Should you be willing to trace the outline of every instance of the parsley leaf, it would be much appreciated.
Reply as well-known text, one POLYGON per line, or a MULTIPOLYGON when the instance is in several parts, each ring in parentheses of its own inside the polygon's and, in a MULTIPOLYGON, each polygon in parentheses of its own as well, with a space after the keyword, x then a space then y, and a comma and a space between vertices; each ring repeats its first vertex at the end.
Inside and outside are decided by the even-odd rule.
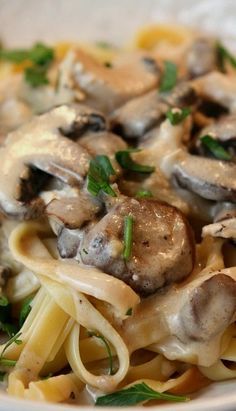
POLYGON ((95 337, 99 339, 103 342, 108 353, 109 359, 109 375, 114 375, 113 364, 113 359, 111 350, 110 346, 105 337, 98 333, 94 331, 89 331, 88 334, 91 337, 95 337))
POLYGON ((128 261, 131 255, 132 251, 133 233, 133 223, 134 221, 132 216, 130 215, 124 217, 124 245, 123 256, 126 261, 128 261))
POLYGON ((20 313, 19 318, 19 324, 20 328, 21 328, 25 321, 32 308, 30 304, 31 304, 33 298, 32 296, 28 296, 23 302, 20 313))
POLYGON ((109 182, 110 176, 116 174, 109 159, 106 155, 97 155, 92 161, 91 159, 88 174, 88 178, 87 189, 92 195, 97 196, 101 190, 102 191, 111 196, 116 198, 116 193, 112 188, 109 182))
POLYGON ((28 61, 34 64, 30 67, 27 67, 24 72, 25 80, 33 87, 37 87, 43 85, 48 84, 47 71, 51 62, 54 58, 54 50, 47 46, 42 43, 36 43, 32 48, 28 49, 16 49, 10 50, 0 49, 0 59, 11 61, 13 63, 20 63, 28 61))
POLYGON ((210 135, 206 135, 202 137, 201 138, 201 142, 203 146, 204 146, 218 159, 229 161, 232 160, 232 156, 225 150, 223 146, 210 135))
POLYGON ((177 68, 176 64, 170 61, 165 61, 164 64, 164 72, 163 72, 159 88, 160 92, 164 92, 172 90, 176 84, 177 80, 177 68))
POLYGON ((132 386, 128 388, 106 395, 97 398, 95 405, 102 406, 129 406, 155 399, 160 400, 176 402, 181 402, 189 400, 184 396, 174 395, 166 393, 160 393, 150 388, 147 384, 143 382, 144 383, 139 383, 132 386))
POLYGON ((155 167, 146 165, 139 164, 137 163, 131 158, 130 153, 137 151, 139 151, 135 149, 127 149, 129 150, 125 150, 116 152, 115 157, 117 161, 120 165, 124 169, 136 172, 145 173, 152 173, 155 169, 155 167))
POLYGON ((36 43, 29 51, 29 60, 38 65, 45 65, 51 62, 54 58, 54 50, 51 48, 47 46, 42 43, 36 43))
POLYGON ((54 53, 53 49, 47 46, 42 43, 36 43, 32 48, 28 49, 11 49, 13 50, 0 49, 0 59, 6 60, 11 62, 14 63, 21 63, 28 60, 29 61, 38 65, 43 65, 47 64, 52 61, 54 57, 54 53))
POLYGON ((21 49, 11 49, 13 50, 0 49, 0 59, 9 61, 13 63, 21 63, 27 60, 28 60, 29 54, 27 50, 21 49))
POLYGON ((235 67, 236 69, 236 57, 233 56, 230 51, 225 48, 221 43, 218 43, 217 46, 218 61, 220 70, 225 71, 225 63, 228 61, 234 69, 235 67))
POLYGON ((176 108, 172 108, 167 111, 166 116, 169 120, 172 125, 177 125, 183 121, 191 112, 191 109, 189 108, 182 108, 184 109, 176 108))

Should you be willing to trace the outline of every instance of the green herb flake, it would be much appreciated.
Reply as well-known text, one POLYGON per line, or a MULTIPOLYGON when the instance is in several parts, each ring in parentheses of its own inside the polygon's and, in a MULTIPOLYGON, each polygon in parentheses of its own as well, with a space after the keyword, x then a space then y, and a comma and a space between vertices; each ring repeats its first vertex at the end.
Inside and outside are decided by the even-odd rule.
POLYGON ((9 302, 7 297, 3 295, 1 296, 0 297, 0 305, 1 307, 5 307, 9 305, 9 302))
POLYGON ((87 250, 83 248, 83 251, 87 256, 88 252, 87 250))
POLYGON ((13 50, 0 49, 0 59, 9 61, 13 63, 21 63, 26 61, 30 61, 35 64, 40 65, 44 65, 50 63, 54 58, 54 50, 51 48, 47 46, 42 43, 36 43, 32 48, 28 49, 11 49, 13 50))
POLYGON ((232 156, 225 150, 223 146, 210 135, 206 135, 202 137, 201 136, 201 141, 202 145, 206 147, 214 156, 215 158, 228 161, 232 160, 232 156))
POLYGON ((170 61, 165 61, 164 64, 164 72, 163 72, 160 84, 159 90, 160 92, 164 92, 172 90, 175 86, 177 81, 177 65, 170 61))
POLYGON ((114 375, 113 364, 113 359, 111 350, 110 346, 105 337, 98 333, 94 331, 89 331, 88 334, 91 337, 95 337, 101 340, 105 346, 106 349, 108 353, 109 361, 109 375, 114 375))
POLYGON ((25 81, 31 85, 34 88, 44 85, 48 84, 49 82, 47 76, 47 67, 35 65, 34 66, 26 68, 24 73, 25 77, 25 81))
POLYGON ((13 50, 0 49, 0 59, 3 60, 9 61, 13 63, 21 63, 29 59, 29 53, 27 50, 23 49, 11 49, 13 50))
POLYGON ((142 173, 152 173, 155 169, 155 167, 146 165, 143 165, 136 162, 131 158, 130 153, 139 151, 140 150, 132 149, 127 149, 129 150, 125 150, 116 152, 115 157, 117 161, 120 165, 123 168, 127 170, 142 173))
POLYGON ((221 43, 217 43, 216 48, 217 46, 218 64, 221 71, 225 72, 225 63, 228 61, 234 69, 235 67, 236 69, 236 57, 233 56, 230 51, 225 48, 221 43))
POLYGON ((98 41, 95 43, 97 47, 108 50, 109 49, 113 49, 114 47, 115 46, 110 43, 106 41, 101 41, 103 40, 99 41, 98 41))
POLYGON ((139 189, 141 190, 138 190, 136 194, 136 198, 149 198, 153 197, 153 195, 151 191, 149 190, 143 189, 139 189))
POLYGON ((46 65, 50 63, 54 58, 54 50, 51 48, 47 46, 42 43, 36 43, 29 51, 29 60, 38 65, 46 65))
POLYGON ((112 188, 109 182, 109 177, 116 174, 109 159, 106 155, 97 155, 92 161, 91 159, 88 174, 88 178, 87 189, 92 195, 96 196, 102 191, 111 196, 116 198, 116 193, 112 188))
POLYGON ((0 49, 0 59, 10 61, 13 63, 20 63, 28 61, 34 64, 30 67, 27 67, 24 72, 25 81, 29 83, 32 87, 36 87, 44 85, 49 83, 47 76, 47 71, 51 62, 54 58, 54 50, 47 46, 42 43, 37 43, 30 49, 16 49, 10 50, 0 49))
POLYGON ((0 359, 0 364, 1 366, 10 367, 14 367, 16 365, 17 361, 15 360, 13 360, 7 359, 3 357, 1 358, 0 359))
POLYGON ((131 306, 127 311, 126 314, 127 316, 131 316, 133 312, 133 310, 131 306))
POLYGON ((31 305, 31 303, 33 298, 32 296, 28 296, 23 302, 20 313, 19 318, 19 324, 20 328, 21 328, 25 321, 32 308, 31 305))
POLYGON ((136 384, 128 388, 106 395, 97 398, 95 405, 100 406, 130 406, 149 401, 150 400, 158 400, 176 402, 184 402, 190 399, 184 396, 174 395, 166 393, 160 393, 150 388, 147 384, 143 382, 143 383, 136 384))
POLYGON ((133 234, 133 225, 134 221, 132 216, 130 215, 124 217, 124 243, 123 256, 124 260, 128 261, 130 259, 132 252, 133 234))
POLYGON ((167 111, 166 116, 169 120, 172 125, 177 125, 181 123, 191 112, 191 109, 189 108, 182 108, 184 109, 176 108, 172 108, 167 111))

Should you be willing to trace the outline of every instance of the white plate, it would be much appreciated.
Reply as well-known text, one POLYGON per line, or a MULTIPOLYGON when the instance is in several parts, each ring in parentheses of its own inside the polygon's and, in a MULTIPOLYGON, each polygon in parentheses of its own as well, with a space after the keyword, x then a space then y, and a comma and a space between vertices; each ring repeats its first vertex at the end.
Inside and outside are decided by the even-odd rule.
MULTIPOLYGON (((190 0, 34 0, 0 0, 0 39, 6 44, 13 46, 26 46, 37 40, 44 40, 52 43, 59 40, 72 40, 93 41, 104 40, 111 41, 117 44, 125 44, 130 38, 142 25, 157 22, 179 22, 189 26, 194 26, 198 28, 202 28, 206 31, 217 33, 233 44, 236 37, 236 0, 198 0, 194 2, 190 0)), ((214 384, 198 393, 190 403, 182 404, 168 404, 155 408, 159 411, 236 411, 236 383, 231 381, 214 384)), ((43 404, 11 398, 4 394, 0 394, 0 411, 71 411, 75 407, 64 405, 43 404)), ((91 406, 84 409, 91 410, 91 406)), ((100 408, 101 411, 110 410, 100 408)))

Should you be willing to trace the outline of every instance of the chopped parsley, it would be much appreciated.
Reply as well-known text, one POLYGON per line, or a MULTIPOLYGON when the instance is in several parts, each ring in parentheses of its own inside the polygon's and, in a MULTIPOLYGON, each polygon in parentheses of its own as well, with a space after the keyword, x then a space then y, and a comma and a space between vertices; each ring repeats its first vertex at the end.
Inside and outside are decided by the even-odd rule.
POLYGON ((128 261, 130 259, 132 252, 133 234, 133 225, 134 221, 132 216, 130 215, 124 217, 124 245, 123 254, 124 260, 128 261))
POLYGON ((223 160, 229 161, 232 160, 232 156, 224 149, 224 147, 209 134, 202 137, 201 138, 201 144, 206 147, 213 156, 218 159, 223 160))
POLYGON ((188 400, 188 398, 184 396, 168 394, 169 393, 160 393, 154 390, 146 384, 147 383, 142 382, 116 392, 102 396, 97 398, 95 405, 100 406, 130 406, 135 405, 139 403, 146 402, 150 400, 160 400, 176 402, 184 402, 188 400))
POLYGON ((36 43, 32 48, 28 49, 15 49, 11 50, 1 49, 0 52, 0 59, 9 61, 13 63, 18 63, 29 62, 33 64, 29 67, 25 68, 24 72, 25 80, 33 87, 37 87, 43 85, 48 84, 47 72, 50 65, 54 58, 54 50, 47 46, 42 43, 36 43))
POLYGON ((225 70, 225 63, 228 61, 234 69, 235 67, 236 69, 236 57, 233 56, 230 51, 225 48, 221 43, 218 43, 217 46, 218 62, 220 70, 224 72, 225 70))
POLYGON ((138 190, 136 194, 136 198, 149 198, 153 197, 153 195, 151 191, 146 189, 141 189, 139 190, 138 190))
POLYGON ((176 108, 172 108, 167 111, 166 116, 169 120, 172 125, 177 125, 183 121, 191 112, 191 109, 189 108, 182 108, 184 109, 176 108))
POLYGON ((117 161, 120 165, 123 168, 127 170, 142 173, 152 173, 155 169, 155 167, 147 165, 143 165, 136 162, 131 158, 130 153, 135 152, 140 150, 132 149, 127 149, 129 150, 125 150, 116 152, 115 157, 117 161))
POLYGON ((131 306, 127 311, 126 314, 127 316, 131 316, 133 312, 133 310, 131 306))
POLYGON ((161 79, 159 89, 160 92, 164 92, 172 90, 175 86, 177 81, 177 68, 176 64, 170 61, 165 61, 164 64, 164 70, 161 79))
POLYGON ((113 364, 113 359, 111 350, 110 346, 105 337, 100 334, 97 332, 93 331, 89 331, 88 334, 91 337, 95 337, 101 340, 105 346, 106 349, 108 353, 109 361, 109 375, 114 375, 113 364))
POLYGON ((19 324, 20 328, 21 328, 25 321, 32 308, 31 305, 31 303, 33 298, 32 296, 28 296, 23 302, 20 313, 19 318, 19 324))
POLYGON ((109 159, 106 155, 98 155, 90 161, 89 169, 88 173, 87 182, 87 189, 92 195, 96 196, 102 191, 111 196, 116 198, 116 193, 112 188, 109 182, 109 177, 116 174, 109 159))

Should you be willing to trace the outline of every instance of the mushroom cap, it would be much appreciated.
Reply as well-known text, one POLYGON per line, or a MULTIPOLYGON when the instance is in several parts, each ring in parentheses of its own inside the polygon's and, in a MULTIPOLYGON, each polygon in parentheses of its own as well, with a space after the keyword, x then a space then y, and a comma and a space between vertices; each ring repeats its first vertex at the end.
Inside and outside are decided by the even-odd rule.
POLYGON ((179 158, 173 166, 172 175, 177 183, 182 187, 194 192, 207 199, 219 201, 229 201, 236 202, 236 163, 225 161, 221 161, 214 159, 191 155, 182 151, 181 150, 179 158))
POLYGON ((144 295, 150 294, 167 284, 181 280, 189 275, 192 270, 194 261, 194 242, 190 227, 183 215, 176 208, 154 200, 139 200, 127 198, 117 204, 96 224, 86 232, 79 248, 87 251, 81 254, 82 262, 97 267, 129 284, 134 290, 144 295), (131 214, 133 218, 133 241, 130 259, 126 262, 123 256, 124 217, 131 214))

